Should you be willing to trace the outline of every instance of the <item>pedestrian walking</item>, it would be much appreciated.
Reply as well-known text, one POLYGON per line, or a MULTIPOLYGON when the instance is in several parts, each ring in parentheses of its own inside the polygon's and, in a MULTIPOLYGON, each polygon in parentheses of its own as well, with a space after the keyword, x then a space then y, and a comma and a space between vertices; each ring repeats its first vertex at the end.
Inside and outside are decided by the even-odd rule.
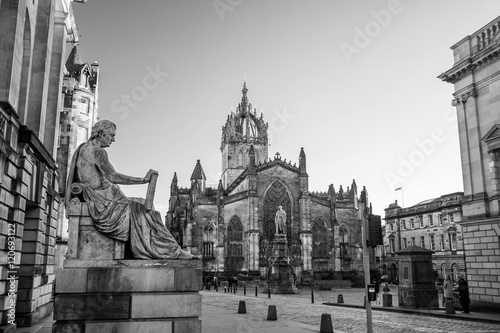
POLYGON ((460 277, 458 283, 458 287, 460 302, 462 306, 464 311, 462 312, 466 313, 470 313, 470 309, 469 306, 470 302, 470 298, 467 281, 462 277, 460 277))
POLYGON ((453 282, 452 284, 450 275, 447 275, 444 283, 443 286, 444 296, 443 294, 444 299, 443 300, 443 304, 446 306, 445 304, 447 300, 449 300, 453 301, 454 294, 453 293, 453 282))

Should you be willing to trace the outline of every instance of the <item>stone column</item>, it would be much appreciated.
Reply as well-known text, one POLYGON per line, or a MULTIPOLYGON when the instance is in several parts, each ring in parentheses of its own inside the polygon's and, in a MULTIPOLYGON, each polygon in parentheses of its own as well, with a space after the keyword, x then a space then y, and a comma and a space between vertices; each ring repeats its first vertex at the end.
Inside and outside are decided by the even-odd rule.
POLYGON ((43 142, 49 152, 54 156, 56 156, 57 150, 57 143, 59 135, 59 119, 61 107, 61 94, 63 78, 64 59, 66 40, 67 37, 65 24, 66 14, 62 12, 56 12, 55 23, 53 30, 52 48, 49 72, 49 85, 47 95, 46 118, 44 131, 45 135, 43 142))
POLYGON ((37 135, 40 141, 44 142, 44 138, 47 106, 49 82, 50 69, 52 57, 52 43, 55 7, 55 1, 49 0, 39 0, 37 12, 35 41, 34 45, 31 72, 30 88, 28 102, 25 124, 30 129, 37 135))

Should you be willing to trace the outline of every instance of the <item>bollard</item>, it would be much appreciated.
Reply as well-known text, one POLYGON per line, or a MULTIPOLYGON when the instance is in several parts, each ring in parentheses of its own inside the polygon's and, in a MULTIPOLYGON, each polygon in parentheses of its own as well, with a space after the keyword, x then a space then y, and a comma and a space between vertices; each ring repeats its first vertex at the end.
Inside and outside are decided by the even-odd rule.
POLYGON ((226 293, 226 286, 224 286, 224 293, 226 293))
POLYGON ((456 314, 455 309, 453 305, 453 300, 451 299, 447 299, 445 304, 446 308, 446 314, 456 314))
POLYGON ((246 310, 246 305, 245 301, 241 300, 239 301, 238 314, 243 314, 247 313, 246 310))
POLYGON ((237 290, 236 291, 237 287, 235 285, 233 288, 233 293, 236 294, 237 290))
POLYGON ((244 286, 244 294, 246 297, 246 283, 244 286))
POLYGON ((271 298, 271 295, 270 288, 268 285, 268 298, 271 298))
POLYGON ((276 307, 275 305, 269 305, 268 311, 267 320, 277 320, 277 316, 276 307))
POLYGON ((311 303, 314 304, 314 294, 312 284, 311 287, 311 303))
POLYGON ((327 313, 323 313, 321 316, 320 333, 333 333, 333 327, 332 322, 331 315, 327 313))
POLYGON ((337 303, 341 304, 339 303, 344 303, 343 296, 342 294, 338 294, 338 296, 337 303))
POLYGON ((256 284, 255 286, 255 297, 259 296, 258 295, 258 288, 256 284))

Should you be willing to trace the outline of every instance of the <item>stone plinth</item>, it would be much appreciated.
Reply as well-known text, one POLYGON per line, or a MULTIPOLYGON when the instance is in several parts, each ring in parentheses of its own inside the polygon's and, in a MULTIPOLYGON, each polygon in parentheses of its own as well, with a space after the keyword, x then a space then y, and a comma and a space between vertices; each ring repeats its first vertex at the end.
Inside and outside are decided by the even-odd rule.
POLYGON ((56 322, 53 327, 53 333, 59 333, 73 331, 87 333, 114 332, 159 332, 194 333, 201 332, 201 303, 202 263, 198 260, 67 260, 63 268, 56 273, 56 293, 54 311, 54 318, 56 322))
POLYGON ((434 283, 434 275, 432 265, 432 257, 433 251, 417 246, 412 246, 397 252, 399 261, 399 278, 400 284, 398 288, 398 297, 400 306, 412 308, 439 308, 438 293, 434 283))
POLYGON ((268 279, 268 287, 272 293, 285 294, 294 294, 298 291, 295 285, 295 280, 293 274, 293 269, 289 262, 288 247, 285 235, 277 234, 274 239, 273 242, 272 256, 270 260, 270 271, 268 279))
POLYGON ((86 202, 80 202, 76 197, 70 201, 67 208, 69 224, 68 251, 66 257, 69 259, 84 259, 101 260, 124 259, 125 246, 124 242, 117 241, 110 238, 101 233, 95 228, 93 220, 88 211, 86 202))
POLYGON ((201 260, 132 260, 124 259, 124 243, 110 239, 95 229, 93 219, 89 216, 86 204, 73 199, 68 206, 69 228, 68 255, 62 269, 56 271, 56 280, 53 333, 73 332, 86 333, 116 332, 123 333, 151 332, 201 333, 201 308, 202 264, 201 260))

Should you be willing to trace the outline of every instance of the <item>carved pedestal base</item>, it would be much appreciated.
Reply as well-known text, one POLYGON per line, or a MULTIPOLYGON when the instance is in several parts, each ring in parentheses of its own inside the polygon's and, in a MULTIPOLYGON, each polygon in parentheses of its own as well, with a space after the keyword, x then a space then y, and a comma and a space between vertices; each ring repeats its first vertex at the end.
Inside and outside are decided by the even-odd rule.
POLYGON ((293 273, 293 269, 289 263, 288 248, 285 235, 275 235, 275 238, 273 242, 272 257, 270 260, 270 271, 268 281, 268 287, 272 293, 283 294, 294 294, 298 292, 295 283, 295 279, 293 273))
POLYGON ((202 303, 200 294, 202 277, 201 261, 195 260, 68 260, 56 275, 56 293, 54 309, 54 317, 56 321, 53 327, 53 333, 71 332, 92 333, 116 332, 125 333, 150 332, 201 333, 201 323, 200 319, 202 303))

